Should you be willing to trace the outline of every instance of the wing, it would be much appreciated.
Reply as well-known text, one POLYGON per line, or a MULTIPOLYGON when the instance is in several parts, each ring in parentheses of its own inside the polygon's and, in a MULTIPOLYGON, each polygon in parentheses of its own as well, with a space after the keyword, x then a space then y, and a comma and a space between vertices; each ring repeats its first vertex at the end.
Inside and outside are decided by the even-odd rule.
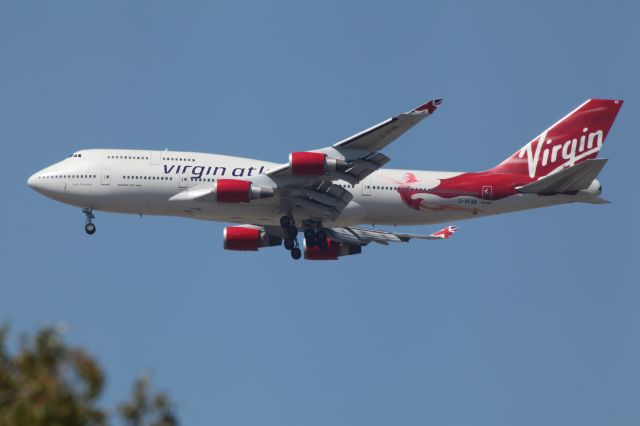
POLYGON ((336 228, 328 228, 327 232, 329 239, 339 242, 354 245, 366 245, 372 242, 388 245, 391 242, 406 242, 412 239, 427 239, 431 240, 448 239, 459 229, 457 226, 449 226, 429 235, 419 235, 358 228, 354 227, 336 228))
POLYGON ((442 99, 435 99, 429 101, 410 111, 388 119, 372 127, 343 140, 333 145, 336 148, 345 148, 362 150, 377 151, 381 150, 436 110, 442 102, 442 99))
POLYGON ((329 180, 322 179, 308 183, 302 181, 299 185, 293 184, 288 185, 279 190, 280 194, 282 200, 290 205, 298 206, 313 212, 318 216, 325 217, 335 220, 351 200, 353 198, 353 194, 341 186, 334 184, 329 180))
POLYGON ((283 203, 304 208, 322 217, 336 218, 353 197, 351 193, 335 182, 342 181, 354 186, 391 160, 379 151, 435 111, 441 103, 443 99, 433 99, 408 112, 400 114, 328 147, 308 152, 295 152, 290 154, 289 161, 268 171, 265 175, 276 184, 283 203))

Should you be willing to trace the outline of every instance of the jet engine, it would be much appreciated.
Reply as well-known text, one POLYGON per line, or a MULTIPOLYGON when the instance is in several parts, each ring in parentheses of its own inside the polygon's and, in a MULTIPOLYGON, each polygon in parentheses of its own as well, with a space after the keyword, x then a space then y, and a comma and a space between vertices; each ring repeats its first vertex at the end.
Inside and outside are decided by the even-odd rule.
POLYGON ((323 175, 328 172, 335 171, 344 171, 348 167, 348 163, 342 160, 327 158, 327 154, 312 152, 292 152, 289 156, 289 163, 292 175, 313 176, 323 175))
POLYGON ((245 251, 256 251, 261 247, 278 246, 282 244, 282 238, 271 236, 266 233, 263 228, 252 226, 232 226, 230 227, 226 227, 223 232, 224 249, 228 250, 245 251))
POLYGON ((327 248, 324 250, 317 246, 311 247, 307 247, 305 239, 304 248, 304 258, 310 260, 337 260, 339 257, 348 255, 361 254, 362 250, 362 246, 337 242, 327 239, 327 248))
POLYGON ((258 199, 271 197, 275 194, 272 188, 266 188, 252 184, 250 181, 234 179, 218 179, 215 183, 215 193, 216 201, 223 203, 246 203, 253 199, 258 199))

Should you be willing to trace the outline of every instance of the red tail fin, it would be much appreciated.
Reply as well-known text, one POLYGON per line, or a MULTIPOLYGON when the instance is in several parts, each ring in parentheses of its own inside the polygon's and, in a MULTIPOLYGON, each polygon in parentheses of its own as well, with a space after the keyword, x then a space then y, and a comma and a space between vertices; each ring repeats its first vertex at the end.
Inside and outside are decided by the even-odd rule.
POLYGON ((556 171, 596 157, 624 101, 618 100, 590 99, 546 130, 510 157, 490 171, 497 173, 512 173, 525 175, 532 179, 542 177, 556 171))

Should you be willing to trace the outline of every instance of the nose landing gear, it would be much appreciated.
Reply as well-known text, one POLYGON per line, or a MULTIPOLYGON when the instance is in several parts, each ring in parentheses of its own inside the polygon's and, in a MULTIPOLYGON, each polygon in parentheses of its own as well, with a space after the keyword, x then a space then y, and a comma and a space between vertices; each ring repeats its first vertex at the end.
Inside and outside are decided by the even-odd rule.
POLYGON ((86 217, 85 232, 90 235, 94 234, 96 230, 96 228, 92 221, 95 217, 92 212, 92 208, 83 208, 82 211, 85 215, 86 217))

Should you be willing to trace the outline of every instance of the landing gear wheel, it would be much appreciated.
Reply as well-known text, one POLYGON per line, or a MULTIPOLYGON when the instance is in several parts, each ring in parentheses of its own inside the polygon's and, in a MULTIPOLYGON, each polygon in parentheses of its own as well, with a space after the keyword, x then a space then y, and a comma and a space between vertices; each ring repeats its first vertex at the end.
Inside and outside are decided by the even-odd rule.
POLYGON ((286 250, 290 250, 294 248, 294 240, 290 238, 286 238, 284 241, 284 246, 286 250))
POLYGON ((92 212, 92 208, 86 207, 88 208, 83 208, 82 211, 85 215, 86 217, 85 232, 90 235, 94 234, 96 230, 96 228, 92 221, 95 217, 92 212))
POLYGON ((85 232, 90 235, 94 234, 96 230, 96 228, 94 224, 92 223, 87 223, 85 226, 85 232))
POLYGON ((282 216, 280 219, 280 223, 281 227, 285 228, 285 229, 292 225, 293 221, 291 217, 289 216, 282 216))
POLYGON ((328 247, 328 243, 326 237, 325 238, 319 241, 318 245, 321 250, 327 250, 328 247))
POLYGON ((290 226, 286 228, 286 231, 289 237, 289 238, 294 239, 297 237, 298 231, 296 227, 294 226, 290 226))
POLYGON ((302 254, 297 241, 298 230, 292 217, 288 215, 285 215, 280 218, 280 224, 283 230, 284 245, 285 249, 290 251, 291 257, 296 260, 301 258, 302 254))
POLYGON ((295 248, 291 249, 291 257, 295 260, 296 260, 300 259, 302 254, 300 248, 296 247, 293 247, 295 248))
POLYGON ((318 241, 315 235, 311 237, 307 237, 305 236, 306 245, 311 248, 316 246, 318 245, 318 241))

